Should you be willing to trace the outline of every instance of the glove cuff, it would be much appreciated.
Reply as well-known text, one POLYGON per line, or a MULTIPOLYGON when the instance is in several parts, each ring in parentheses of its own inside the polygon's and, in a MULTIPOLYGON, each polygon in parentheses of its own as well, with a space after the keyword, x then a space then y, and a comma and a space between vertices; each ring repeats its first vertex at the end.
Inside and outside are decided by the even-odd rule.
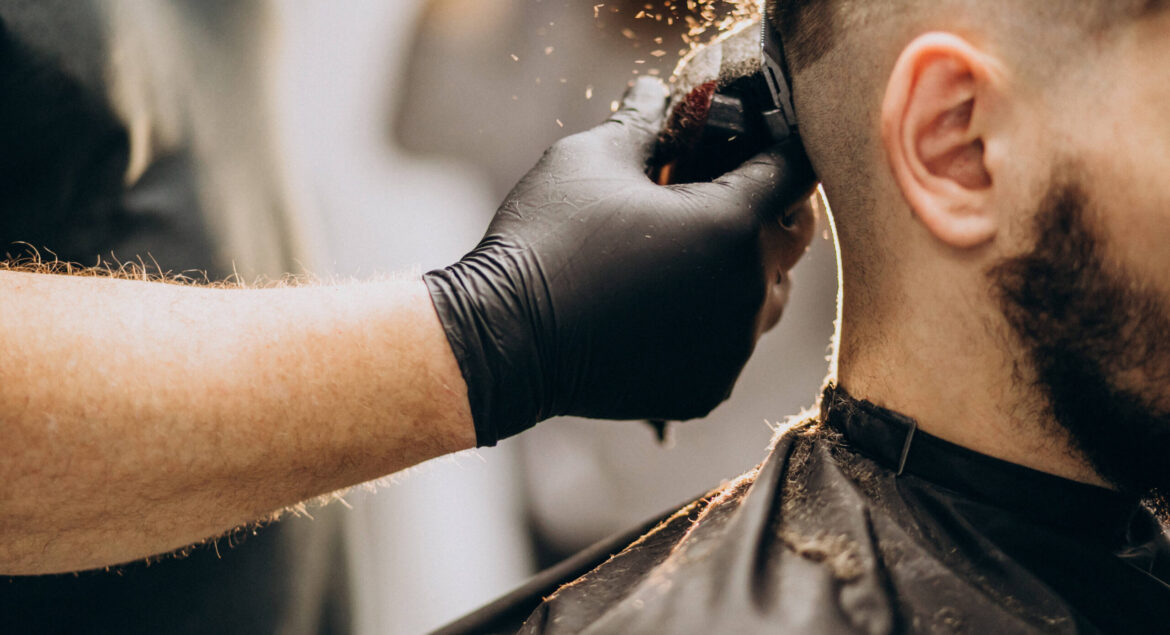
POLYGON ((478 447, 493 447, 498 441, 525 431, 541 420, 540 396, 543 392, 543 380, 535 345, 516 293, 483 274, 473 263, 460 262, 444 269, 428 272, 423 278, 467 386, 470 408, 474 422, 478 447))

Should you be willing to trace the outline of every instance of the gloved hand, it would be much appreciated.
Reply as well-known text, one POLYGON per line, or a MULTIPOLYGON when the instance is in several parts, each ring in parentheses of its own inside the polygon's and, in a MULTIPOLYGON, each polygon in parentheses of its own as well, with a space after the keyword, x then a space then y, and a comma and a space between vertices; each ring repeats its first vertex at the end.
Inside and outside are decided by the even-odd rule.
POLYGON ((424 278, 467 385, 479 446, 489 446, 555 415, 574 415, 592 418, 685 420, 706 415, 729 395, 759 336, 777 322, 788 294, 787 272, 807 249, 815 224, 808 198, 814 183, 813 172, 801 152, 788 159, 778 149, 760 155, 715 182, 664 187, 654 184, 645 174, 665 113, 665 90, 658 80, 642 79, 629 91, 620 110, 602 126, 557 142, 507 197, 478 247, 453 266, 426 274, 424 278))

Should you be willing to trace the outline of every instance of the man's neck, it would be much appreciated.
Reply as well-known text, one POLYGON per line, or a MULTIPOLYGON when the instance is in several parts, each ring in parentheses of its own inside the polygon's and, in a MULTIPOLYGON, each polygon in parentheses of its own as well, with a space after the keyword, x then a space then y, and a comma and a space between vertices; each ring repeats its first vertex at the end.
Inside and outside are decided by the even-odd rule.
POLYGON ((851 395, 913 418, 925 432, 975 451, 1027 467, 1085 483, 1109 486, 1073 448, 1067 433, 1051 419, 1042 397, 1022 373, 1011 339, 989 324, 993 316, 930 314, 904 311, 895 319, 888 315, 877 317, 873 311, 854 310, 846 302, 840 324, 837 381, 851 395))

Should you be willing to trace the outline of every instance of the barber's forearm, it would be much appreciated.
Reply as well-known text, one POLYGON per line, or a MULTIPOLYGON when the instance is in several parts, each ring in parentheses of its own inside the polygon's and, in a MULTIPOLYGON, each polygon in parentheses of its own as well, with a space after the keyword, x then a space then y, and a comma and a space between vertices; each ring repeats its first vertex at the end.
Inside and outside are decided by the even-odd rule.
POLYGON ((287 505, 403 469, 433 457, 474 446, 475 438, 463 381, 422 282, 408 281, 261 290, 219 290, 101 279, 0 272, 0 574, 44 573, 104 566, 174 549, 260 518, 287 505))

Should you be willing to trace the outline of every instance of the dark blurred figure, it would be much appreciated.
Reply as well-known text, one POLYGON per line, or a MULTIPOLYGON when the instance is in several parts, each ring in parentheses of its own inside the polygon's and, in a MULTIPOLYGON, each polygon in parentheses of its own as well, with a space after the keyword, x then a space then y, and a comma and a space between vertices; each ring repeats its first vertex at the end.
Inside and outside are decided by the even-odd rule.
MULTIPOLYGON (((267 12, 252 2, 93 2, 73 0, 1 0, 0 17, 0 243, 9 254, 20 255, 31 245, 44 255, 92 265, 100 258, 144 259, 152 270, 205 272, 214 280, 237 271, 275 275, 291 270, 298 243, 289 231, 279 174, 269 149, 258 87, 267 12)), ((337 507, 315 512, 315 522, 293 519, 193 549, 187 557, 127 565, 111 571, 36 577, 0 578, 0 626, 10 633, 349 633, 347 578, 337 507)))

